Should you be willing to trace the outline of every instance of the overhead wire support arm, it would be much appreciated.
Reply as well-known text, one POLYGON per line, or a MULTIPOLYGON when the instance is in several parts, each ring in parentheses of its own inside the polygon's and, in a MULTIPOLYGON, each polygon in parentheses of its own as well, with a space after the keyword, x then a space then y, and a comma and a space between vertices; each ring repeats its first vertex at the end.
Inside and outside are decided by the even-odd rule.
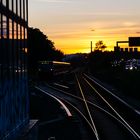
POLYGON ((118 48, 118 44, 121 43, 129 43, 129 41, 118 41, 117 40, 116 45, 118 48))

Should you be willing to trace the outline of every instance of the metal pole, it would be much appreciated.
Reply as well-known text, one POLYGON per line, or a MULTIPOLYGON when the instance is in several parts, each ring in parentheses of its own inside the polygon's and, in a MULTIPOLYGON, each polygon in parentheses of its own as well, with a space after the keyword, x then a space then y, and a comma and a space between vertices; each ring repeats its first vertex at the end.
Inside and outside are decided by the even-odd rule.
POLYGON ((92 40, 91 42, 91 54, 92 52, 92 40))

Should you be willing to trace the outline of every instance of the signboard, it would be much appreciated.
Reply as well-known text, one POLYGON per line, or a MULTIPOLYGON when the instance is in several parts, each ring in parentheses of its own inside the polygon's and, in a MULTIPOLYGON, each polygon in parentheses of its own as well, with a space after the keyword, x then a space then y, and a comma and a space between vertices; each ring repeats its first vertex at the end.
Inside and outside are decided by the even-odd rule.
POLYGON ((133 47, 138 46, 140 47, 140 37, 129 37, 129 47, 133 47))

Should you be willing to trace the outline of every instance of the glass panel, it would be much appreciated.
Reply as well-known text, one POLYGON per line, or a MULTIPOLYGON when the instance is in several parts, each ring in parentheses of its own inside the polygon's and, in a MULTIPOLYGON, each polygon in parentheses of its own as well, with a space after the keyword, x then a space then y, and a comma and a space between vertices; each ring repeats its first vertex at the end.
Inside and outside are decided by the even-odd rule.
POLYGON ((27 28, 25 28, 25 51, 26 55, 28 51, 27 44, 27 28))
POLYGON ((12 12, 12 0, 9 0, 9 8, 12 12))
POLYGON ((27 22, 27 0, 25 0, 25 19, 27 22))
POLYGON ((21 18, 23 18, 23 0, 20 0, 21 4, 20 5, 21 10, 20 8, 21 12, 21 16, 20 14, 21 18))
MULTIPOLYGON (((26 119, 27 121, 28 113, 28 97, 27 72, 27 56, 24 49, 23 48, 27 47, 27 42, 25 42, 25 37, 27 40, 27 28, 25 31, 24 27, 21 27, 20 23, 18 24, 12 19, 18 19, 16 18, 12 18, 10 19, 5 16, 0 14, 0 97, 5 97, 0 99, 0 140, 3 135, 10 135, 10 131, 13 134, 17 134, 13 131, 16 131, 16 129, 21 128, 20 125, 24 125, 26 119)), ((20 5, 20 0, 0 0, 1 3, 6 6, 6 1, 9 1, 9 9, 15 13, 24 16, 24 12, 21 13, 20 7, 21 9, 21 7, 23 11, 24 6, 22 0, 22 6, 20 5), (17 4, 19 6, 16 8, 17 4)))
MULTIPOLYGON (((1 37, 2 27, 1 29, 2 25, 1 27, 2 23, 2 19, 1 16, 2 16, 0 12, 0 97, 2 93, 2 42, 1 37)), ((0 132, 1 134, 1 129, 0 132)), ((1 107, 0 109, 1 111, 1 107)), ((1 112, 0 111, 0 113, 1 113, 1 112)), ((1 122, 1 121, 0 120, 0 122, 1 122)))
POLYGON ((6 0, 2 0, 3 5, 6 6, 6 0))
POLYGON ((20 26, 19 24, 18 26, 18 39, 22 38, 21 37, 20 26))
POLYGON ((27 28, 25 28, 25 39, 27 39, 27 28))
POLYGON ((18 16, 20 16, 20 0, 17 1, 18 9, 18 16))
POLYGON ((3 38, 7 38, 7 17, 6 16, 2 16, 2 21, 3 19, 2 25, 3 23, 2 28, 3 28, 2 35, 3 38))
POLYGON ((22 39, 24 39, 24 27, 22 25, 22 39))
POLYGON ((14 24, 14 39, 17 39, 17 25, 15 21, 14 24))
POLYGON ((16 0, 13 0, 14 12, 15 14, 16 12, 16 0))
POLYGON ((2 27, 2 14, 0 12, 0 39, 1 39, 2 27))
POLYGON ((9 38, 12 39, 12 21, 13 20, 9 19, 9 38))
POLYGON ((22 18, 25 19, 25 0, 22 0, 22 18))

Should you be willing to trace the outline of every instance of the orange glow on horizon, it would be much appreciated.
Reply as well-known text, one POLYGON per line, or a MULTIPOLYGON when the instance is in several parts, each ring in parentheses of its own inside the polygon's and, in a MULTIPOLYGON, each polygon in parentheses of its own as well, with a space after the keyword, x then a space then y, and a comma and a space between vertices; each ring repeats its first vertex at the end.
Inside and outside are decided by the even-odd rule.
MULTIPOLYGON (((66 54, 73 53, 80 53, 80 52, 84 53, 90 52, 90 42, 93 41, 93 49, 97 41, 102 40, 107 47, 107 50, 114 50, 114 46, 116 46, 116 41, 127 41, 128 37, 135 36, 140 36, 140 10, 139 6, 140 4, 140 0, 135 0, 135 2, 132 0, 123 1, 121 0, 86 0, 70 0, 72 1, 66 0, 29 0, 29 24, 30 26, 39 28, 43 33, 47 35, 49 39, 53 41, 55 44, 56 49, 60 49, 62 51, 66 54)), ((128 44, 125 44, 119 47, 128 47, 128 44)))
MULTIPOLYGON (((94 52, 95 45, 97 41, 102 40, 103 42, 107 47, 105 50, 108 51, 113 51, 117 41, 127 41, 129 36, 138 36, 138 34, 133 32, 127 32, 124 34, 120 33, 123 31, 121 30, 116 32, 116 30, 115 30, 113 35, 112 30, 104 31, 105 30, 94 31, 92 32, 88 30, 89 31, 84 30, 80 30, 76 32, 74 31, 73 33, 72 31, 67 33, 59 32, 61 33, 49 33, 52 34, 48 37, 52 39, 55 44, 54 44, 56 48, 60 50, 66 54, 83 53, 89 53, 91 50, 90 42, 92 41, 93 43, 93 50, 94 52)), ((120 44, 120 47, 124 48, 129 47, 128 44, 120 44)))
MULTIPOLYGON (((100 40, 104 41, 102 42, 108 47, 104 50, 107 51, 112 51, 114 50, 114 46, 116 46, 116 41, 127 41, 127 38, 122 39, 116 38, 115 38, 111 40, 108 40, 111 38, 107 39, 108 38, 104 39, 100 39, 100 37, 93 40, 85 39, 81 40, 83 39, 80 40, 79 38, 79 40, 75 39, 54 39, 55 47, 63 52, 65 53, 63 54, 67 54, 82 53, 90 53, 91 49, 90 43, 92 40, 93 44, 93 50, 94 52, 95 44, 96 42, 100 40)), ((121 49, 122 48, 126 48, 129 47, 127 43, 125 44, 120 44, 121 49)))

